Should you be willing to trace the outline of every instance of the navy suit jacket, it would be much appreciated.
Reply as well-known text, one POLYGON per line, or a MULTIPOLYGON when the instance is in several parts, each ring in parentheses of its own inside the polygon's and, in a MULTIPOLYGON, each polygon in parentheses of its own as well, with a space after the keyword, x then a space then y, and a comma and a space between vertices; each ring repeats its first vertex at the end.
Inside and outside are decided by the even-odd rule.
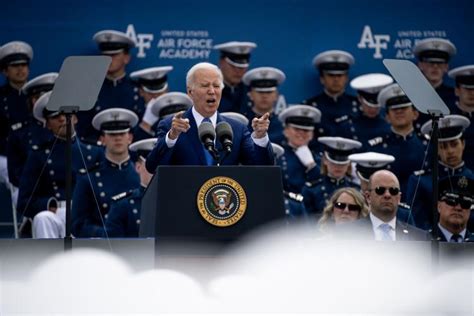
MULTIPOLYGON (((198 135, 198 127, 190 109, 182 116, 189 119, 190 125, 190 129, 186 132, 180 134, 177 141, 173 147, 169 148, 166 143, 166 135, 171 128, 172 116, 168 117, 159 123, 157 131, 157 144, 147 157, 146 164, 146 169, 153 174, 159 165, 206 165, 206 160, 203 147, 198 135)), ((221 115, 217 114, 217 123, 224 121, 231 125, 233 132, 233 140, 232 151, 221 163, 221 165, 236 165, 240 164, 249 165, 273 165, 274 161, 272 148, 270 141, 266 147, 262 147, 255 144, 251 137, 248 127, 232 119, 222 117, 221 115)), ((216 148, 223 157, 223 149, 219 141, 216 140, 216 148)))
MULTIPOLYGON (((374 231, 373 233, 372 223, 369 216, 358 220, 337 226, 338 236, 344 239, 367 240, 375 240, 374 231)), ((406 223, 397 220, 396 227, 396 241, 427 241, 431 240, 429 233, 406 223)))

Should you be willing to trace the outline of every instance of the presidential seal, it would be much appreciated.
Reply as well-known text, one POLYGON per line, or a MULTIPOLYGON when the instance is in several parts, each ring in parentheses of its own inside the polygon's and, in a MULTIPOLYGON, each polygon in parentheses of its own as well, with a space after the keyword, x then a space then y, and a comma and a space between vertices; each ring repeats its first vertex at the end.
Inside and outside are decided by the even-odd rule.
POLYGON ((224 227, 230 226, 235 224, 244 216, 247 205, 247 200, 245 192, 241 185, 236 181, 227 177, 214 177, 205 182, 200 189, 197 196, 197 207, 202 217, 209 223, 215 226, 224 227))

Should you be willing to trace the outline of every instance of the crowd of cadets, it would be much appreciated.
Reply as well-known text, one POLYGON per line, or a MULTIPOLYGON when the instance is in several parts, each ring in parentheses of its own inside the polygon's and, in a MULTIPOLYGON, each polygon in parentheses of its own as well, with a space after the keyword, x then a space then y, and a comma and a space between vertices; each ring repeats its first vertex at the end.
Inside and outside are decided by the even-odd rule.
MULTIPOLYGON (((276 163, 281 166, 286 212, 289 218, 313 218, 322 214, 327 201, 338 188, 352 187, 365 192, 370 175, 379 169, 388 169, 397 175, 403 195, 396 218, 428 231, 433 227, 431 212, 431 165, 428 153, 431 125, 430 117, 418 112, 405 94, 389 75, 377 73, 364 74, 350 81, 350 85, 357 93, 356 97, 345 92, 354 59, 350 53, 338 50, 325 51, 315 56, 313 62, 324 90, 315 96, 285 107, 277 106, 280 99, 278 88, 287 78, 281 70, 271 67, 249 69, 251 52, 258 46, 250 42, 230 42, 214 46, 220 53, 218 65, 224 75, 224 85, 219 111, 248 125, 254 118, 270 112, 269 138, 273 142, 276 163)), ((140 200, 151 176, 143 166, 148 152, 153 148, 156 126, 161 118, 192 107, 192 100, 184 93, 169 91, 167 77, 173 66, 147 68, 127 74, 126 68, 131 58, 129 51, 136 45, 124 33, 108 30, 96 33, 93 38, 102 54, 112 56, 112 62, 93 110, 78 113, 73 119, 75 127, 73 157, 75 188, 73 196, 73 234, 78 237, 108 237, 137 236, 140 222, 140 200)), ((45 109, 58 73, 47 73, 28 81, 29 67, 33 57, 33 49, 26 42, 14 41, 0 47, 0 64, 7 83, 0 90, 0 159, 2 177, 11 183, 18 213, 23 219, 22 234, 41 238, 64 236, 65 167, 64 162, 65 140, 65 115, 45 109)), ((448 63, 457 50, 449 40, 430 37, 417 43, 414 50, 419 68, 450 109, 451 115, 440 119, 439 154, 438 170, 440 178, 453 175, 474 178, 474 128, 471 122, 474 111, 474 65, 459 67, 448 72, 448 63), (442 82, 445 74, 454 79, 456 86, 451 88, 442 82)), ((471 215, 469 229, 473 229, 474 221, 471 215)))

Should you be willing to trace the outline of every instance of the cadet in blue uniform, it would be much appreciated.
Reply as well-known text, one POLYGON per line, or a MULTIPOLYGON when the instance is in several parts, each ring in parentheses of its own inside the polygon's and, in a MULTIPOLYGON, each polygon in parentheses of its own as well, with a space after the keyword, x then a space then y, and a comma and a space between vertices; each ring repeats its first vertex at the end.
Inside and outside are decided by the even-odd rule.
MULTIPOLYGON (((415 131, 413 126, 414 122, 419 115, 408 98, 398 84, 393 84, 380 91, 377 102, 386 108, 386 118, 391 126, 391 131, 386 134, 376 138, 369 140, 368 148, 372 151, 388 154, 393 156, 397 159, 387 166, 399 179, 402 192, 406 192, 408 179, 414 171, 424 167, 423 163, 425 155, 426 141, 419 137, 415 131)), ((402 202, 407 202, 402 194, 402 202)))
POLYGON ((0 177, 8 180, 7 171, 7 163, 6 156, 8 135, 11 129, 17 129, 25 123, 30 115, 27 106, 27 100, 26 96, 21 89, 28 79, 29 73, 29 65, 33 57, 33 51, 30 45, 24 42, 18 41, 14 41, 5 44, 0 47, 0 67, 6 79, 6 83, 0 88, 0 177))
MULTIPOLYGON (((43 126, 43 122, 39 121, 30 114, 27 121, 23 124, 17 124, 13 126, 10 132, 7 148, 8 170, 9 180, 15 187, 19 186, 20 179, 28 154, 31 149, 38 149, 40 144, 50 139, 51 131, 43 126)), ((54 72, 41 75, 29 81, 23 86, 22 91, 27 97, 28 107, 29 112, 32 112, 34 105, 41 95, 53 89, 58 73, 54 72)))
POLYGON ((349 138, 360 141, 363 145, 363 148, 366 149, 368 140, 389 133, 390 126, 380 113, 381 107, 377 100, 378 95, 381 90, 393 82, 393 79, 388 75, 376 73, 372 73, 357 77, 350 82, 350 86, 358 93, 357 99, 361 105, 361 111, 350 116, 349 120, 341 124, 337 131, 338 136, 349 138))
POLYGON ((270 67, 260 67, 251 70, 246 73, 243 78, 243 82, 250 87, 249 97, 252 103, 252 107, 248 109, 244 115, 252 122, 253 118, 260 117, 266 113, 270 113, 270 125, 268 129, 268 135, 272 143, 282 144, 284 139, 283 130, 283 126, 281 122, 278 118, 278 114, 275 111, 275 106, 279 96, 278 86, 284 82, 286 77, 282 71, 276 68, 270 67))
POLYGON ((350 161, 347 157, 356 149, 361 148, 362 144, 360 142, 349 139, 338 137, 319 137, 317 141, 325 145, 325 150, 322 159, 322 164, 321 168, 323 176, 318 180, 312 183, 307 183, 302 191, 305 207, 309 214, 314 214, 321 215, 327 201, 334 191, 342 187, 354 187, 358 188, 357 184, 351 181, 349 177, 350 173, 350 161))
MULTIPOLYGON (((463 131, 469 126, 470 122, 466 117, 458 115, 447 115, 439 120, 439 127, 438 150, 439 154, 438 171, 438 176, 440 179, 444 177, 458 175, 464 175, 470 177, 474 177, 472 170, 466 167, 463 158, 463 154, 466 144, 463 135, 463 131)), ((433 192, 432 183, 432 170, 428 169, 423 169, 414 172, 414 174, 410 176, 407 188, 407 204, 411 202, 416 225, 420 228, 427 230, 432 228, 432 196, 433 192)), ((431 120, 423 125, 421 129, 422 133, 430 135, 432 131, 431 120)))
POLYGON ((100 237, 104 235, 104 225, 110 206, 112 197, 122 192, 137 188, 140 184, 139 177, 130 158, 128 148, 132 140, 132 135, 130 131, 138 122, 138 117, 132 111, 118 108, 112 108, 101 112, 94 117, 92 124, 96 129, 102 132, 101 141, 105 146, 105 158, 97 165, 78 177, 73 196, 72 214, 73 218, 72 233, 77 237, 100 237))
POLYGON ((156 67, 148 68, 130 73, 130 77, 139 88, 139 93, 143 100, 145 105, 145 111, 138 126, 134 129, 134 140, 136 141, 154 136, 155 125, 159 118, 155 115, 153 113, 150 106, 151 102, 169 91, 167 79, 168 73, 173 70, 173 66, 165 66, 161 67, 156 67))
POLYGON ((462 115, 469 119, 471 123, 470 126, 465 129, 463 133, 466 145, 464 152, 464 160, 467 166, 472 170, 474 170, 474 124, 473 120, 474 116, 474 65, 468 65, 453 69, 448 74, 451 78, 455 79, 456 84, 455 93, 458 99, 454 108, 451 109, 451 114, 457 114, 462 115))
MULTIPOLYGON (((18 211, 27 218, 33 219, 33 237, 40 238, 57 238, 64 237, 64 220, 65 216, 62 202, 65 200, 65 189, 66 167, 64 159, 66 148, 66 120, 65 115, 49 111, 45 108, 52 92, 47 92, 38 99, 33 110, 34 117, 38 120, 42 121, 51 132, 50 139, 30 152, 24 168, 19 187, 18 211)), ((94 149, 80 143, 78 139, 74 136, 72 152, 73 184, 77 173, 81 169, 89 167, 102 158, 103 154, 102 150, 94 149)), ((72 120, 73 124, 77 121, 74 115, 72 120)))
POLYGON ((252 42, 241 42, 233 41, 220 44, 213 47, 220 51, 219 66, 223 75, 224 81, 224 85, 221 102, 218 109, 220 113, 225 112, 235 112, 246 113, 249 107, 248 104, 248 89, 241 80, 249 66, 251 53, 253 49, 258 46, 252 42))
POLYGON ((96 143, 100 135, 90 124, 94 116, 101 111, 109 108, 116 107, 127 109, 132 111, 139 117, 143 116, 145 108, 143 101, 139 95, 139 89, 131 79, 127 76, 126 67, 132 58, 128 51, 135 46, 135 42, 124 33, 118 31, 108 30, 97 32, 92 39, 97 43, 100 50, 103 55, 111 56, 112 60, 100 92, 97 101, 92 110, 78 113, 79 123, 78 121, 77 131, 81 139, 89 143, 96 143))
MULTIPOLYGON (((304 206, 302 194, 291 192, 289 192, 284 189, 283 191, 284 203, 285 214, 289 220, 306 218, 308 215, 304 206)), ((285 152, 284 148, 278 144, 272 143, 272 148, 275 158, 275 163, 278 164, 278 161, 281 159, 285 152)))
POLYGON ((474 236, 467 225, 469 218, 472 218, 472 208, 474 204, 474 178, 465 176, 456 175, 456 176, 447 177, 440 180, 439 184, 438 205, 439 219, 438 224, 432 233, 432 237, 437 240, 445 242, 463 243, 464 242, 474 242, 474 236))
POLYGON ((185 111, 192 107, 193 103, 190 97, 184 93, 180 92, 169 92, 163 95, 162 95, 155 99, 152 99, 147 105, 147 109, 144 117, 141 123, 134 131, 134 138, 136 141, 148 138, 155 135, 158 128, 158 124, 161 119, 181 111, 185 111), (151 122, 155 122, 150 125, 151 122))
POLYGON ((313 182, 321 177, 320 167, 317 162, 319 160, 318 155, 314 153, 309 149, 308 144, 313 138, 315 124, 320 121, 321 113, 316 108, 306 105, 292 105, 279 114, 279 119, 284 126, 284 134, 286 139, 283 145, 285 152, 276 162, 281 166, 283 181, 283 189, 289 193, 300 194, 306 182, 313 182))
MULTIPOLYGON (((456 54, 456 48, 454 44, 447 39, 439 38, 427 38, 420 41, 418 41, 414 47, 413 51, 418 60, 418 66, 427 79, 448 107, 451 109, 455 106, 455 99, 454 88, 443 83, 443 77, 448 72, 450 59, 456 54)), ((424 123, 430 119, 429 115, 421 113, 415 124, 415 129, 418 131, 424 123)))
MULTIPOLYGON (((357 164, 355 166, 357 175, 360 180, 361 193, 364 194, 368 191, 369 187, 369 180, 371 175, 377 171, 384 169, 391 162, 395 161, 395 157, 388 155, 379 153, 371 152, 365 152, 350 155, 349 158, 352 162, 357 164)), ((398 221, 412 225, 416 225, 415 224, 409 205, 405 203, 399 202, 396 216, 398 221)))
POLYGON ((135 142, 129 146, 129 150, 135 153, 134 157, 136 157, 135 164, 135 168, 140 178, 140 186, 130 191, 121 193, 112 198, 114 201, 110 209, 106 222, 106 237, 138 237, 140 224, 141 204, 141 200, 148 185, 151 180, 152 176, 145 168, 145 164, 146 158, 156 143, 156 137, 135 142))
POLYGON ((349 116, 356 114, 359 110, 359 105, 356 97, 346 94, 345 91, 348 80, 348 72, 349 68, 354 62, 353 56, 348 52, 337 50, 331 50, 320 53, 313 58, 313 64, 319 71, 319 75, 320 81, 324 88, 323 92, 302 102, 304 104, 315 106, 322 112, 322 118, 320 135, 331 136, 337 136, 339 131, 334 130, 333 124, 338 125, 342 122, 349 119, 349 116))

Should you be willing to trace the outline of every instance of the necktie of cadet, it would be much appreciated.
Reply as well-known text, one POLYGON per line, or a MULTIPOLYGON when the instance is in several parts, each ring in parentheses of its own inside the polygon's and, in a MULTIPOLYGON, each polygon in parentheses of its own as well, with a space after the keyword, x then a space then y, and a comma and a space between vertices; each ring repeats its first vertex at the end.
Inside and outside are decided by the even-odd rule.
POLYGON ((390 234, 391 228, 390 224, 384 223, 380 225, 379 224, 379 228, 382 232, 382 240, 385 241, 391 241, 393 240, 390 234))
POLYGON ((458 243, 459 241, 462 237, 461 235, 457 234, 453 234, 450 239, 450 242, 458 243))
MULTIPOLYGON (((206 163, 209 167, 210 166, 214 164, 214 160, 211 154, 203 145, 204 157, 205 155, 206 163)), ((202 122, 202 123, 207 122, 212 124, 211 120, 208 118, 204 118, 202 122)))

